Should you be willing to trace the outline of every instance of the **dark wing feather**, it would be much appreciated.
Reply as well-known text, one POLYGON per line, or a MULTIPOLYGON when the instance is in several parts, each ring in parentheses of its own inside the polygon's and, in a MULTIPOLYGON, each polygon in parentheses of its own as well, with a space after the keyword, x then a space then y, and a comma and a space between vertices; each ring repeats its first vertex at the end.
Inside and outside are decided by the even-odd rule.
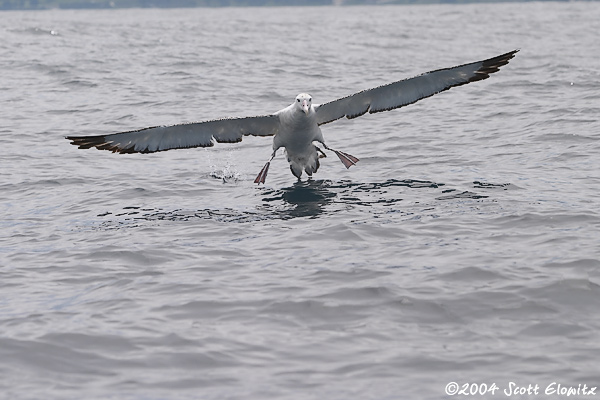
POLYGON ((507 64, 519 50, 517 50, 489 59, 445 69, 428 72, 413 78, 402 80, 375 88, 362 91, 347 97, 342 98, 317 106, 316 111, 319 125, 334 121, 343 117, 355 118, 368 112, 372 113, 391 110, 414 103, 419 100, 449 89, 453 87, 488 78, 490 74, 498 71, 500 67, 507 64))
POLYGON ((65 137, 73 144, 83 149, 94 147, 101 150, 123 153, 148 153, 173 149, 199 147, 209 147, 214 145, 213 140, 220 143, 232 143, 241 141, 244 135, 267 136, 275 135, 279 129, 279 117, 275 115, 224 119, 168 126, 162 126, 147 128, 139 130, 106 135, 78 137, 74 136, 65 137))

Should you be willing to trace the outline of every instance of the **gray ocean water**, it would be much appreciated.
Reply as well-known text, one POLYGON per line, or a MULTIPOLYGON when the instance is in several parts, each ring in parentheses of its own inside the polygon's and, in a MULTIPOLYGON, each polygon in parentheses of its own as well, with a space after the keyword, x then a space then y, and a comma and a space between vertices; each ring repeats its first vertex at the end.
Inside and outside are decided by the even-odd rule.
POLYGON ((443 399, 447 383, 474 384, 479 391, 496 384, 500 390, 461 398, 562 398, 551 387, 600 386, 600 64, 600 2, 297 8, 265 8, 12 12, 0 12, 0 216, 0 399, 443 399), (242 143, 145 155, 121 155, 72 147, 63 136, 103 134, 165 124, 275 112, 289 104, 299 92, 308 92, 320 103, 419 73, 491 57, 520 47, 520 53, 491 79, 459 87, 398 110, 322 126, 328 144, 362 159, 349 171, 331 154, 311 181, 295 182, 283 154, 273 161, 266 186, 257 187, 252 181, 271 153, 271 138, 246 137, 242 143), (515 386, 540 385, 539 394, 509 395, 515 386))

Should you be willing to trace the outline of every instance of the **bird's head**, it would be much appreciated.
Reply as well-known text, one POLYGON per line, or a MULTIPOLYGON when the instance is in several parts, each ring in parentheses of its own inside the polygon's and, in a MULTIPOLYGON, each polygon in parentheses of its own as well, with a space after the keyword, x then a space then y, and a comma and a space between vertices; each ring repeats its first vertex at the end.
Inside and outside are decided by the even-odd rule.
POLYGON ((306 114, 309 114, 312 104, 312 97, 308 94, 304 93, 300 93, 296 98, 295 104, 298 109, 302 111, 306 114))

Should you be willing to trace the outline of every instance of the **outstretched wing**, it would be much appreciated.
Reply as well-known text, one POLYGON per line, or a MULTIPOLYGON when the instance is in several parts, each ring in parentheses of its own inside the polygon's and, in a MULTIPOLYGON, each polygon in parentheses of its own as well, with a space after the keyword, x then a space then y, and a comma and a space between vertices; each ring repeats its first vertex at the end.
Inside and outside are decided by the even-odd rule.
POLYGON ((319 125, 334 121, 343 117, 355 118, 368 112, 372 113, 387 111, 411 104, 419 100, 449 89, 453 87, 488 78, 490 74, 498 71, 501 66, 506 65, 519 50, 517 50, 489 59, 445 69, 428 72, 413 78, 402 80, 375 88, 362 91, 347 97, 341 98, 328 103, 322 104, 315 108, 319 125))
POLYGON ((277 115, 224 119, 168 126, 162 126, 147 128, 139 130, 105 135, 80 137, 72 136, 66 137, 72 144, 84 149, 95 147, 101 150, 123 153, 148 153, 173 149, 199 147, 210 147, 214 145, 214 141, 221 143, 230 143, 241 142, 243 135, 266 136, 272 136, 278 132, 280 123, 277 115))

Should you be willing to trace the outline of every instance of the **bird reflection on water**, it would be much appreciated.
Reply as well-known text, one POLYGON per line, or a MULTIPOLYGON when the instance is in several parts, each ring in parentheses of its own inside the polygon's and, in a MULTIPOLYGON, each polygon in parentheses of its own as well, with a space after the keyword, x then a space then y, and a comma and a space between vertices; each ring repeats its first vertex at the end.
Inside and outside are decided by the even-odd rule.
POLYGON ((393 188, 404 187, 415 189, 420 188, 438 188, 445 184, 427 181, 407 179, 403 180, 391 179, 382 182, 358 183, 347 181, 334 182, 329 180, 310 180, 304 181, 299 181, 287 188, 268 190, 265 194, 269 197, 263 197, 265 204, 281 202, 284 208, 275 211, 279 218, 286 219, 301 217, 316 217, 324 212, 335 212, 343 209, 347 206, 366 206, 381 205, 388 206, 399 202, 403 199, 396 197, 398 193, 393 188))
POLYGON ((283 189, 269 190, 265 193, 268 196, 263 198, 263 201, 268 204, 275 202, 284 203, 285 209, 278 211, 279 217, 283 219, 302 217, 316 217, 324 211, 325 206, 333 202, 333 199, 337 197, 337 193, 329 189, 331 182, 323 180, 308 180, 306 181, 297 181, 291 186, 283 189))

